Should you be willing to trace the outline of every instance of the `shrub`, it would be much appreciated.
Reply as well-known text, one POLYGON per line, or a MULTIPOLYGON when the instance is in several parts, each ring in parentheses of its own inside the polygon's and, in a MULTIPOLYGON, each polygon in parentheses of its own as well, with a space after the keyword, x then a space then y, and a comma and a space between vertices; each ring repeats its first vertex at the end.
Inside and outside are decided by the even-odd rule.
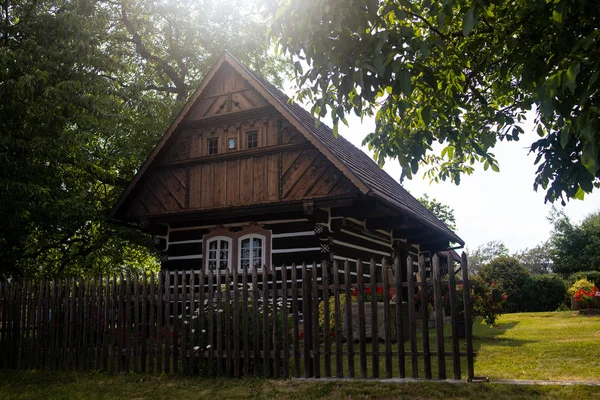
POLYGON ((488 264, 481 267, 477 275, 490 284, 495 282, 504 293, 508 296, 505 303, 502 311, 506 313, 522 311, 524 302, 522 289, 530 274, 518 260, 512 257, 506 256, 501 256, 496 258, 488 264))
MULTIPOLYGON (((332 333, 335 329, 335 296, 329 296, 329 326, 332 333)), ((324 301, 321 301, 319 305, 319 326, 322 330, 325 324, 325 318, 324 313, 325 309, 324 305, 324 301)), ((340 303, 340 325, 343 325, 343 319, 345 308, 345 301, 346 297, 344 293, 339 295, 340 303)))
POLYGON ((586 279, 591 282, 595 284, 598 287, 600 287, 600 271, 597 271, 594 270, 590 271, 581 271, 573 274, 569 276, 569 282, 573 283, 581 279, 586 279))
POLYGON ((567 299, 567 286, 565 281, 557 275, 551 274, 540 275, 536 274, 528 277, 522 288, 520 297, 522 302, 519 306, 520 310, 528 312, 553 311, 557 310, 567 299))
POLYGON ((572 297, 575 296, 575 295, 578 291, 583 290, 590 292, 592 291, 594 287, 594 283, 584 278, 576 281, 568 290, 568 295, 572 297))
MULTIPOLYGON (((472 318, 481 316, 486 324, 493 326, 497 326, 496 322, 502 311, 507 295, 494 283, 487 282, 478 276, 474 276, 470 281, 470 294, 472 307, 471 311, 472 318)), ((463 285, 458 285, 457 290, 457 305, 459 314, 459 318, 464 318, 464 310, 463 285)), ((446 294, 444 298, 448 297, 446 294)))

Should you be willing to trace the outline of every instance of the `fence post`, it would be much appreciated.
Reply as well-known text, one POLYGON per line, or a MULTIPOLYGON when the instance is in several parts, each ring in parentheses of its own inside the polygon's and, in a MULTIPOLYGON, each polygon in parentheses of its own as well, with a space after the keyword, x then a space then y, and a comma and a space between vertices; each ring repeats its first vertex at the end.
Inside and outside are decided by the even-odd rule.
POLYGON ((291 285, 292 293, 292 311, 293 334, 294 356, 294 375, 296 378, 300 378, 300 358, 299 335, 299 318, 298 295, 297 267, 294 262, 292 265, 292 287, 291 285))
POLYGON ((463 252, 461 258, 461 268, 463 284, 463 300, 465 316, 465 333, 467 352, 467 359, 468 379, 471 380, 474 378, 474 365, 473 354, 472 333, 471 314, 470 289, 468 271, 467 266, 468 268, 467 256, 465 252, 463 252))
POLYGON ((418 378, 418 358, 417 347, 416 326, 415 303, 415 293, 414 266, 412 256, 409 255, 407 261, 408 300, 409 327, 412 369, 412 378, 418 378))
POLYGON ((361 378, 366 379, 367 377, 367 362, 366 337, 365 314, 364 294, 365 290, 364 285, 363 262, 359 259, 356 261, 358 293, 358 308, 359 330, 359 354, 361 378))
POLYGON ((384 317, 385 355, 386 377, 388 379, 392 378, 392 337, 390 317, 390 289, 388 271, 388 265, 385 256, 382 261, 383 294, 384 300, 384 317))
POLYGON ((348 260, 345 259, 344 266, 345 300, 346 326, 345 326, 347 337, 348 368, 348 375, 351 379, 355 376, 354 357, 354 341, 353 324, 352 301, 351 279, 350 270, 350 266, 348 260))
POLYGON ((457 380, 461 380, 460 350, 458 331, 458 316, 455 272, 452 260, 450 255, 448 255, 449 292, 451 316, 452 348, 453 366, 453 378, 457 380))
POLYGON ((435 313, 436 321, 436 346, 438 365, 438 379, 446 379, 445 350, 444 344, 443 319, 443 307, 441 289, 441 282, 440 259, 436 253, 433 257, 433 272, 434 294, 435 313))

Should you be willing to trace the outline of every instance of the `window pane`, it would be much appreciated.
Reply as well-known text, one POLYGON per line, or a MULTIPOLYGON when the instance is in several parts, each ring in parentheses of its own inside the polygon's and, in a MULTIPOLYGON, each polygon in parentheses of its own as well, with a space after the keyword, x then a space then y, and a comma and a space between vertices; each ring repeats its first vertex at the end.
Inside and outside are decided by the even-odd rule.
POLYGON ((209 249, 214 250, 212 249, 217 249, 218 243, 218 241, 214 240, 209 242, 209 249))

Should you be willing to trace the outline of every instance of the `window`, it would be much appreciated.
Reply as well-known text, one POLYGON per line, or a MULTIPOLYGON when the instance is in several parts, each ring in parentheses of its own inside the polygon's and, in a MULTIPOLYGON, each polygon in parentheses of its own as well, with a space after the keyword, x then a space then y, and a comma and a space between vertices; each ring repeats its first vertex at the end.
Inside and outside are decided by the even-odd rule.
POLYGON ((257 148, 258 146, 258 131, 247 132, 247 147, 248 149, 257 148))
POLYGON ((217 237, 208 241, 207 246, 208 253, 207 256, 207 270, 216 270, 217 266, 221 270, 227 270, 231 264, 231 239, 224 237, 217 237))
POLYGON ((255 268, 261 268, 265 262, 265 237, 261 235, 252 234, 240 237, 240 271, 247 267, 249 271, 255 268))
POLYGON ((212 138, 208 139, 208 155, 214 155, 218 153, 218 138, 212 138))

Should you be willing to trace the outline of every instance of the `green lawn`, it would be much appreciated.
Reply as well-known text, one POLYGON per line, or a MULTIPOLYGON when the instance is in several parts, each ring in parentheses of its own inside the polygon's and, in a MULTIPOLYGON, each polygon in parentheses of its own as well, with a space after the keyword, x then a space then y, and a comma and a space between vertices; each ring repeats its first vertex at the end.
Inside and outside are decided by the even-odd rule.
POLYGON ((476 324, 474 344, 477 355, 475 366, 475 374, 497 379, 581 380, 600 380, 600 316, 581 316, 576 312, 561 312, 506 314, 499 319, 500 329, 490 328, 482 324, 476 324))
MULTIPOLYGON (((92 373, 32 371, 0 371, 0 399, 172 399, 230 398, 281 399, 387 399, 394 398, 427 399, 461 399, 465 398, 492 399, 595 399, 600 398, 600 387, 582 386, 531 386, 494 384, 493 379, 590 380, 600 380, 600 317, 583 317, 573 312, 504 315, 500 320, 500 329, 490 328, 478 322, 474 327, 474 346, 477 353, 475 372, 477 376, 486 376, 492 379, 491 384, 421 382, 400 384, 371 381, 310 381, 250 379, 210 379, 194 377, 136 375, 109 375, 101 373, 92 373)), ((433 375, 437 375, 434 362, 433 375)), ((407 373, 411 367, 407 362, 407 373)), ((380 375, 385 376, 383 367, 380 375)))

